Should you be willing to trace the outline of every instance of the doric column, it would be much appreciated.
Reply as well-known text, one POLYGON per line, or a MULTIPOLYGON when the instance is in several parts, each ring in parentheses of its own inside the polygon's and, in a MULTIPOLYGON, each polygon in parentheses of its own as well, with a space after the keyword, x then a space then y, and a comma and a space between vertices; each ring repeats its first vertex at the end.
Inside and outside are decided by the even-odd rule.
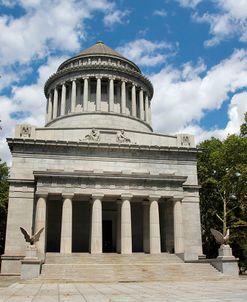
POLYGON ((144 101, 143 94, 143 90, 141 87, 139 94, 139 101, 140 107, 139 105, 140 111, 140 119, 144 120, 144 101))
POLYGON ((136 117, 136 87, 134 83, 132 86, 132 116, 136 117))
POLYGON ((72 82, 71 101, 71 111, 72 113, 75 112, 76 102, 76 97, 77 85, 75 80, 73 80, 72 82))
POLYGON ((145 100, 145 120, 148 124, 149 122, 149 101, 148 96, 146 93, 145 100))
POLYGON ((114 111, 114 78, 110 78, 109 81, 109 111, 112 112, 114 111))
POLYGON ((92 197, 92 201, 91 222, 90 243, 90 252, 93 254, 102 253, 102 199, 104 195, 102 194, 93 194, 92 197))
POLYGON ((66 98, 66 86, 65 82, 62 86, 62 90, 61 103, 61 116, 65 115, 66 98))
POLYGON ((48 107, 47 118, 47 122, 51 121, 52 117, 52 96, 53 96, 52 92, 50 92, 48 98, 48 107))
POLYGON ((83 88, 84 86, 83 93, 83 103, 84 111, 88 111, 88 78, 86 78, 88 77, 84 78, 84 83, 83 88))
POLYGON ((155 196, 149 196, 150 206, 150 221, 149 219, 150 225, 150 254, 160 253, 161 251, 160 236, 160 232, 159 213, 159 209, 158 200, 160 197, 153 195, 155 196))
POLYGON ((184 253, 184 239, 183 226, 182 207, 182 203, 181 199, 174 199, 174 249, 176 254, 184 253))
POLYGON ((54 116, 52 116, 54 120, 57 116, 57 112, 58 102, 58 91, 57 86, 54 90, 53 106, 53 113, 51 114, 54 116))
POLYGON ((64 253, 69 254, 72 252, 72 199, 73 195, 68 194, 64 194, 66 195, 63 195, 62 217, 61 228, 61 236, 60 253, 64 253))
POLYGON ((122 201, 121 206, 121 254, 128 254, 132 253, 132 233, 131 216, 131 212, 130 199, 132 198, 132 194, 122 194, 121 197, 122 201))
POLYGON ((96 77, 97 81, 96 94, 96 111, 100 111, 101 107, 101 77, 99 76, 96 77))
POLYGON ((125 114, 126 112, 126 81, 122 80, 121 85, 121 113, 125 114))
POLYGON ((150 206, 150 202, 148 201, 144 201, 143 204, 143 249, 145 253, 149 253, 150 251, 150 229, 149 224, 150 218, 150 209, 149 211, 150 206))
POLYGON ((42 228, 44 228, 44 229, 40 236, 39 241, 36 242, 36 245, 38 253, 43 254, 45 253, 46 237, 46 206, 47 194, 41 194, 37 195, 36 211, 35 216, 35 223, 34 234, 42 228))
POLYGON ((117 252, 120 253, 121 253, 121 210, 122 202, 123 201, 119 200, 117 202, 117 252))

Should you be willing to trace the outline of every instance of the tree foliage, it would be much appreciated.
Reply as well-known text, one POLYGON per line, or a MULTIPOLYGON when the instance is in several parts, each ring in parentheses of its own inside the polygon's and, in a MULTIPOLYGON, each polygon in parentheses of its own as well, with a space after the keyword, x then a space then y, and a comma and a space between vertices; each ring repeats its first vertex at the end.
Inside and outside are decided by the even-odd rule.
POLYGON ((7 163, 1 163, 0 161, 0 253, 2 254, 4 251, 4 245, 6 228, 7 212, 8 199, 9 185, 7 180, 9 172, 8 168, 6 164, 7 163))
MULTIPOLYGON (((240 135, 229 135, 224 141, 214 138, 202 142, 199 146, 202 151, 198 159, 198 176, 201 187, 200 192, 200 196, 202 220, 202 228, 204 253, 209 257, 216 257, 218 247, 213 237, 210 232, 210 228, 214 228, 224 233, 228 227, 230 230, 230 243, 233 249, 233 254, 241 259, 241 265, 247 267, 247 138, 245 135, 245 127, 241 127, 241 131, 240 135)), ((247 120, 245 120, 245 124, 247 125, 247 120)))

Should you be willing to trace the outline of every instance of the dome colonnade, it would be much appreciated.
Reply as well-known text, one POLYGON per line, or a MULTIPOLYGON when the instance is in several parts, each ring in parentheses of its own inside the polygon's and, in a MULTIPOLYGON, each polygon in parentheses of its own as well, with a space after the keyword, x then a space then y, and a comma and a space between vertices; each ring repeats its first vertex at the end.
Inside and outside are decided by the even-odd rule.
POLYGON ((55 119, 64 116, 74 114, 82 114, 88 112, 105 112, 123 115, 139 119, 151 125, 151 99, 153 95, 153 88, 149 80, 142 75, 140 69, 132 62, 124 58, 116 52, 111 50, 100 41, 92 47, 65 62, 60 66, 55 74, 48 79, 45 86, 45 94, 47 98, 46 123, 47 125, 55 119))

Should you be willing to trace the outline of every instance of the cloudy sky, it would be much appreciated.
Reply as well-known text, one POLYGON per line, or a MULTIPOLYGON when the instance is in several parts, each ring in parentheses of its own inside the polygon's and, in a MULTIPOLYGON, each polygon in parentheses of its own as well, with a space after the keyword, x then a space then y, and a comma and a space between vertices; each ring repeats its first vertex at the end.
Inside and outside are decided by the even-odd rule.
POLYGON ((0 134, 0 158, 11 164, 10 155, 5 139, 13 135, 15 124, 25 122, 40 126, 44 125, 45 99, 43 92, 44 83, 62 61, 101 40, 139 65, 145 75, 149 77, 154 85, 155 93, 152 101, 153 121, 154 130, 164 133, 186 132, 196 134, 197 141, 214 136, 223 138, 229 133, 237 132, 247 108, 247 0, 109 0, 0 0, 0 115, 2 130, 0 134))

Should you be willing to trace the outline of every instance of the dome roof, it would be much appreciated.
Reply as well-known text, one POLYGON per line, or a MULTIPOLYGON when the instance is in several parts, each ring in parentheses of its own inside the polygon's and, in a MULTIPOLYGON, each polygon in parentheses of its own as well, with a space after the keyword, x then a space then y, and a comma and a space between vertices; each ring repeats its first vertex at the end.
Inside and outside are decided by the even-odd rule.
POLYGON ((58 70, 60 70, 67 66, 67 64, 84 57, 93 57, 97 56, 110 57, 123 61, 126 63, 131 65, 137 72, 141 73, 141 71, 137 65, 133 62, 122 55, 108 46, 103 43, 105 42, 99 41, 92 46, 82 51, 71 58, 62 63, 58 68, 58 70))
POLYGON ((125 59, 122 55, 117 52, 106 45, 102 41, 98 41, 97 43, 92 46, 84 50, 77 55, 75 56, 92 55, 106 55, 115 56, 120 58, 125 59))

